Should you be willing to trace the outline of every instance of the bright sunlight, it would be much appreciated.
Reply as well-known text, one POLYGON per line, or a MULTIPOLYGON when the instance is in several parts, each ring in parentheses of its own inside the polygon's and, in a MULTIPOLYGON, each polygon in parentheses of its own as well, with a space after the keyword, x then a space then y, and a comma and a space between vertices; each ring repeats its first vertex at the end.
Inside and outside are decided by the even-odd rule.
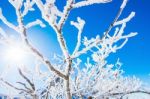
POLYGON ((6 51, 6 59, 12 62, 19 62, 24 59, 26 55, 25 56, 25 52, 24 49, 19 46, 15 46, 8 48, 6 51))

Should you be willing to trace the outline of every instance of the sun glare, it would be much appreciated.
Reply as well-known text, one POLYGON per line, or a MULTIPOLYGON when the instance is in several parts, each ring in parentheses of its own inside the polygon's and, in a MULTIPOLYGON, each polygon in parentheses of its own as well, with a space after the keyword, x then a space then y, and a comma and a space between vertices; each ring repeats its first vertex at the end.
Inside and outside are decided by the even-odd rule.
POLYGON ((16 48, 16 46, 14 47, 8 48, 6 51, 6 59, 13 62, 18 62, 24 59, 25 55, 25 50, 24 52, 23 48, 17 46, 16 48))

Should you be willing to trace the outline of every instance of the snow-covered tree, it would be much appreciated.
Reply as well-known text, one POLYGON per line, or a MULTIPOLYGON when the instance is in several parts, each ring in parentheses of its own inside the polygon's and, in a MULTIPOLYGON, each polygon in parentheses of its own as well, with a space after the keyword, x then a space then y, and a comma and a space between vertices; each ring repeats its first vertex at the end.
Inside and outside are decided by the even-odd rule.
MULTIPOLYGON (((0 9, 0 20, 6 25, 10 28, 16 31, 20 37, 20 47, 30 54, 34 57, 35 63, 34 69, 31 69, 25 66, 18 66, 18 74, 25 80, 21 81, 17 81, 17 86, 8 81, 3 75, 7 70, 7 69, 0 75, 1 83, 0 81, 1 86, 6 88, 10 91, 16 90, 18 93, 27 98, 34 99, 69 99, 73 98, 75 99, 86 98, 90 99, 93 98, 104 99, 112 97, 121 98, 128 94, 136 93, 140 92, 150 94, 148 91, 142 88, 142 82, 138 78, 134 77, 127 77, 123 76, 123 70, 120 69, 122 64, 118 58, 115 64, 109 64, 107 61, 107 57, 112 53, 116 53, 116 51, 122 48, 127 42, 129 38, 134 37, 138 33, 132 32, 124 35, 124 30, 128 22, 135 16, 135 12, 131 12, 128 17, 121 20, 118 20, 128 1, 129 0, 124 0, 120 7, 118 12, 114 19, 106 31, 104 31, 103 35, 98 35, 95 37, 89 38, 82 35, 83 29, 86 23, 82 18, 78 17, 77 16, 77 20, 71 21, 70 24, 75 27, 78 31, 77 40, 76 45, 72 53, 69 52, 69 46, 67 46, 63 33, 63 28, 66 21, 71 11, 78 8, 95 4, 109 3, 112 0, 79 0, 81 1, 73 0, 65 0, 66 4, 63 9, 63 11, 59 10, 55 3, 57 0, 8 0, 10 4, 14 7, 16 13, 17 21, 17 25, 10 22, 3 14, 2 9, 0 9), (31 44, 28 38, 28 29, 39 24, 42 27, 48 26, 52 28, 56 33, 58 42, 60 46, 62 53, 61 55, 57 54, 54 55, 53 59, 49 59, 44 56, 40 51, 31 44), (40 10, 43 21, 39 19, 35 19, 35 21, 27 23, 24 22, 24 18, 28 13, 36 10, 40 10), (83 55, 88 56, 85 62, 79 57, 83 55), (45 66, 49 69, 43 72, 40 67, 45 66), (112 35, 110 32, 114 27, 115 29, 112 35), (48 25, 44 25, 47 21, 48 25), (122 43, 117 43, 122 40, 122 43)), ((6 33, 4 29, 0 27, 0 44, 7 46, 14 46, 15 42, 15 37, 13 38, 6 33)))

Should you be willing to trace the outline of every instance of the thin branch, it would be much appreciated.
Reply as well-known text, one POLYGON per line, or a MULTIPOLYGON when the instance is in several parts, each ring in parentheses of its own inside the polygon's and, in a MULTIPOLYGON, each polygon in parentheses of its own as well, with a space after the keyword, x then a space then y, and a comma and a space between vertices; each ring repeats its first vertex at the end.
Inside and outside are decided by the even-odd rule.
MULTIPOLYGON (((55 24, 55 21, 53 24, 49 21, 51 17, 47 16, 47 14, 45 12, 44 8, 44 4, 39 0, 34 0, 41 11, 43 19, 48 22, 51 27, 52 25, 52 27, 55 31, 57 35, 57 39, 59 43, 59 44, 64 56, 65 56, 65 59, 69 65, 69 60, 70 58, 68 50, 66 44, 66 42, 63 36, 62 32, 62 28, 65 22, 68 17, 69 13, 71 9, 71 6, 73 2, 73 0, 67 0, 67 3, 65 7, 64 6, 63 16, 62 14, 61 18, 58 23, 60 25, 55 24)), ((59 73, 61 72, 55 69, 53 69, 55 68, 51 66, 50 62, 49 62, 46 60, 46 64, 48 64, 50 68, 54 71, 55 71, 55 73, 64 78, 66 78, 66 77, 63 73, 59 73)), ((44 59, 45 62, 45 59, 44 58, 41 59, 43 60, 44 59)), ((34 51, 33 48, 32 50, 34 51)), ((37 51, 36 52, 37 54, 37 51)))
POLYGON ((34 26, 39 25, 42 27, 46 27, 44 23, 40 20, 36 19, 38 20, 28 23, 25 27, 26 29, 30 28, 34 26))
POLYGON ((123 19, 124 20, 116 21, 114 24, 114 26, 118 25, 129 22, 135 15, 135 12, 131 12, 129 16, 128 17, 123 19))
POLYGON ((31 91, 31 89, 27 87, 28 86, 24 83, 20 82, 15 82, 17 83, 24 86, 25 89, 26 87, 26 89, 31 91))
POLYGON ((68 50, 65 39, 64 38, 61 31, 60 31, 56 29, 57 39, 59 43, 59 44, 64 56, 65 56, 65 61, 66 59, 67 63, 70 58, 68 50))
POLYGON ((64 25, 69 15, 71 8, 72 10, 72 5, 74 2, 74 0, 67 0, 66 6, 64 7, 63 14, 58 24, 58 29, 61 30, 62 30, 63 25, 64 25))
POLYGON ((4 17, 2 13, 2 9, 0 7, 0 18, 3 22, 5 24, 11 28, 15 30, 17 29, 16 26, 11 23, 4 17))
POLYGON ((31 7, 35 4, 34 0, 29 1, 31 0, 26 0, 26 2, 24 4, 24 11, 22 12, 22 16, 25 16, 29 11, 33 11, 35 9, 31 7))
POLYGON ((90 49, 94 47, 101 42, 103 41, 100 40, 98 40, 94 42, 85 48, 84 48, 80 51, 79 51, 72 56, 71 58, 73 59, 78 57, 83 54, 88 53, 86 52, 90 50, 90 49))
POLYGON ((66 76, 60 71, 55 68, 51 65, 50 61, 45 58, 44 57, 42 54, 31 45, 30 45, 28 40, 26 38, 25 40, 26 44, 35 56, 39 58, 42 63, 44 63, 47 67, 48 65, 48 69, 55 73, 59 76, 65 79, 66 79, 66 76))
POLYGON ((22 73, 21 69, 18 69, 20 75, 28 82, 32 89, 33 90, 35 90, 35 88, 34 84, 29 80, 31 79, 29 79, 22 73))
MULTIPOLYGON (((118 19, 122 13, 122 12, 126 5, 127 1, 128 0, 124 0, 121 6, 120 7, 120 8, 114 20, 110 25, 108 29, 106 31, 101 40, 98 40, 91 44, 87 47, 82 49, 82 50, 77 52, 72 58, 74 58, 78 57, 83 54, 90 50, 92 48, 96 45, 103 42, 104 38, 108 35, 110 31, 114 26, 118 19)), ((133 14, 133 13, 132 12, 132 14, 133 14)))
POLYGON ((113 1, 111 0, 85 0, 78 2, 74 4, 73 3, 73 8, 78 8, 91 5, 96 4, 103 3, 107 3, 113 1))
POLYGON ((124 0, 116 16, 114 20, 110 25, 108 29, 106 31, 102 38, 102 40, 106 37, 114 26, 115 25, 115 21, 116 23, 118 19, 122 13, 126 5, 128 0, 124 0))
POLYGON ((108 95, 108 96, 112 96, 123 95, 123 97, 126 95, 137 93, 142 93, 150 95, 150 92, 149 91, 137 90, 135 91, 131 91, 124 93, 126 92, 117 93, 113 93, 108 95))
POLYGON ((8 82, 1 78, 0 80, 7 85, 17 90, 22 91, 27 93, 31 93, 26 90, 21 88, 19 88, 8 82))
MULTIPOLYGON (((41 14, 42 14, 42 18, 49 23, 49 24, 53 29, 56 28, 57 28, 57 24, 54 22, 52 22, 51 17, 49 13, 45 13, 48 11, 45 10, 45 6, 41 0, 34 0, 36 4, 40 10, 41 14)), ((47 2, 47 1, 46 0, 46 2, 47 2)))
POLYGON ((54 72, 58 75, 63 78, 66 78, 66 76, 61 72, 56 69, 51 65, 50 61, 49 61, 46 59, 44 57, 39 51, 30 44, 27 38, 26 28, 25 28, 23 24, 22 17, 20 10, 18 10, 16 11, 17 15, 18 19, 17 17, 18 20, 20 32, 22 34, 20 34, 22 39, 25 44, 30 50, 33 54, 33 55, 37 56, 40 60, 40 62, 41 60, 43 64, 44 63, 47 67, 48 65, 49 70, 53 71, 54 72))
POLYGON ((72 20, 71 25, 74 25, 78 30, 77 43, 72 55, 74 55, 76 52, 77 54, 77 52, 79 49, 81 45, 81 36, 85 22, 86 21, 82 20, 79 16, 77 19, 78 22, 73 22, 72 20))
POLYGON ((44 5, 41 0, 33 0, 37 5, 39 9, 40 9, 43 14, 44 12, 43 13, 44 10, 44 5))
MULTIPOLYGON (((47 67, 48 65, 48 69, 52 71, 61 77, 66 79, 66 77, 63 73, 56 69, 51 65, 50 61, 49 61, 46 59, 44 57, 39 51, 30 44, 27 38, 26 28, 25 27, 23 23, 23 17, 20 10, 20 6, 19 8, 15 9, 16 10, 17 20, 19 25, 18 28, 16 27, 12 24, 8 22, 6 18, 2 15, 2 11, 0 8, 0 19, 7 25, 11 28, 15 30, 20 34, 22 39, 24 43, 29 49, 32 53, 32 54, 40 59, 40 62, 41 60, 43 64, 44 63, 47 67)), ((41 7, 42 10, 43 5, 42 7, 42 3, 40 7, 41 7)), ((41 3, 39 0, 38 1, 41 3)))

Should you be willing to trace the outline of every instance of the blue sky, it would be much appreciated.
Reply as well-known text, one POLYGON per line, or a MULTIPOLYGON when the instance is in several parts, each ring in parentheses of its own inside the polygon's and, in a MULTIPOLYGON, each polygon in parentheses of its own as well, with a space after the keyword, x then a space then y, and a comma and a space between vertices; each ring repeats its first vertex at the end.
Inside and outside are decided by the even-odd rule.
MULTIPOLYGON (((109 58, 108 60, 111 62, 115 62, 115 60, 119 57, 123 65, 122 69, 125 71, 126 75, 135 75, 142 78, 143 80, 148 79, 148 75, 150 72, 150 46, 149 42, 150 38, 149 30, 150 26, 149 24, 150 20, 150 5, 149 7, 150 1, 148 0, 129 0, 129 1, 123 13, 120 18, 121 19, 126 17, 130 14, 131 10, 136 12, 136 16, 127 24, 127 28, 125 29, 125 33, 135 32, 139 32, 137 36, 130 39, 123 49, 119 50, 116 54, 112 54, 109 58)), ((69 51, 72 52, 75 45, 76 39, 77 30, 73 27, 70 24, 70 20, 74 20, 75 21, 78 16, 79 16, 86 21, 86 24, 82 35, 87 37, 90 38, 96 36, 99 32, 99 35, 103 35, 101 34, 107 29, 109 25, 113 20, 117 12, 122 1, 123 0, 114 0, 111 2, 112 3, 95 5, 81 8, 71 11, 69 18, 65 25, 63 30, 64 36, 66 39, 68 47, 70 48, 69 51)), ((56 35, 52 29, 47 24, 47 28, 42 29, 38 26, 28 30, 28 36, 30 40, 43 54, 49 58, 55 53, 61 53, 59 46, 56 39, 56 35)), ((0 6, 3 10, 4 15, 8 18, 9 21, 15 24, 16 24, 16 19, 15 12, 8 2, 7 0, 1 0, 0 2, 0 6)), ((40 13, 37 8, 36 11, 30 13, 25 17, 24 22, 26 23, 34 20, 37 18, 42 18, 40 17, 40 13)), ((65 2, 64 1, 66 0, 58 0, 57 4, 61 10, 65 2)), ((13 31, 7 27, 0 21, 0 26, 5 28, 5 31, 8 32, 13 31)))

